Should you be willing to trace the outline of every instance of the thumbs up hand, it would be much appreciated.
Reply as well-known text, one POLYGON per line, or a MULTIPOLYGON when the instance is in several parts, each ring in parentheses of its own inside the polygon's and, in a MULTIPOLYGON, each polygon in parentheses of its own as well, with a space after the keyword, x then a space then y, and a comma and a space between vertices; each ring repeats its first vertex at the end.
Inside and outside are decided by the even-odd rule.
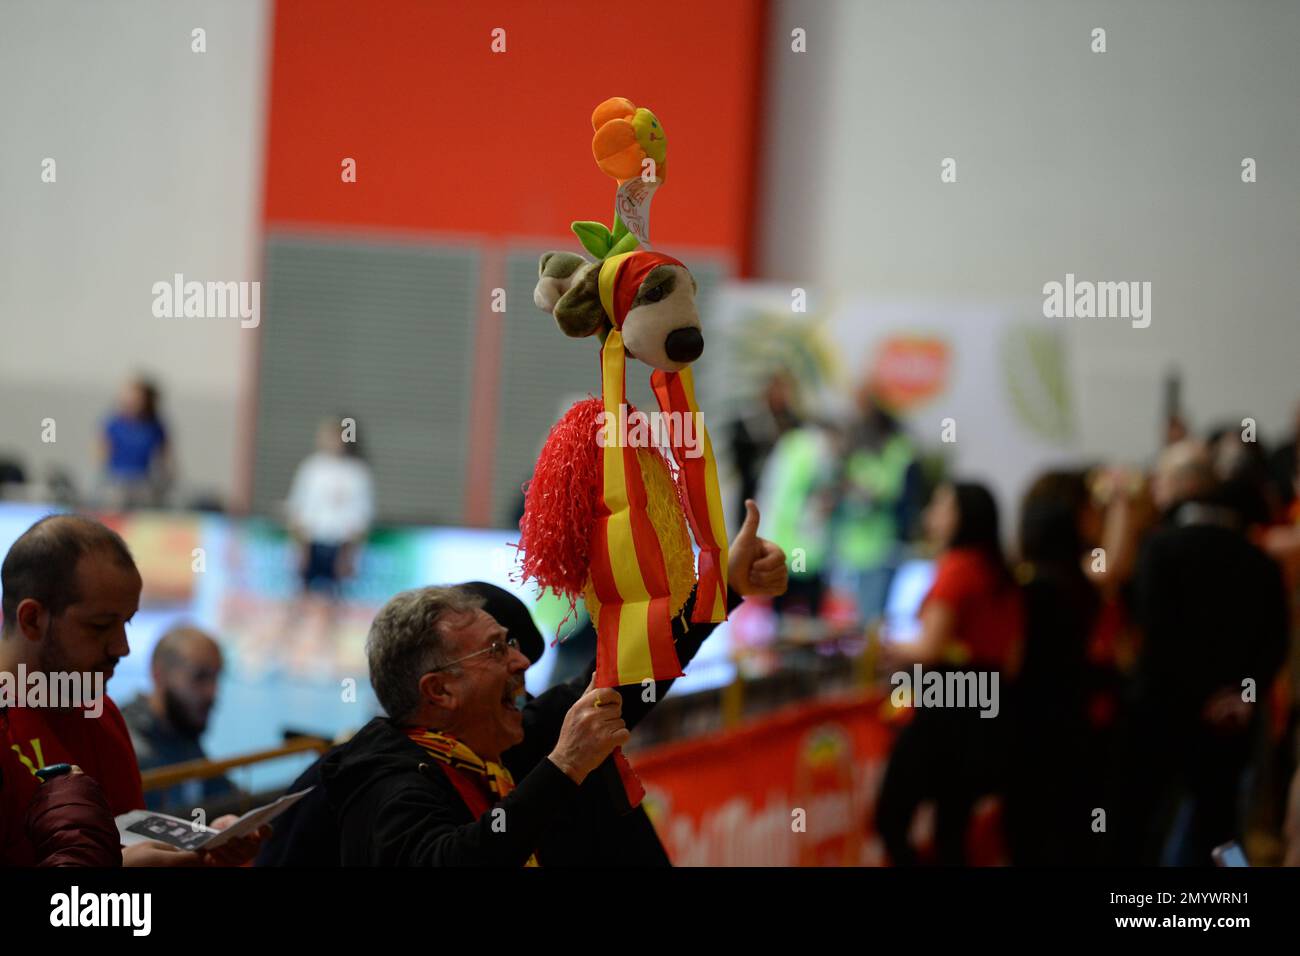
POLYGON ((738 594, 777 596, 785 593, 788 583, 788 572, 784 551, 773 542, 758 536, 759 512, 757 505, 751 498, 745 501, 747 513, 744 523, 729 547, 728 562, 728 583, 738 594))

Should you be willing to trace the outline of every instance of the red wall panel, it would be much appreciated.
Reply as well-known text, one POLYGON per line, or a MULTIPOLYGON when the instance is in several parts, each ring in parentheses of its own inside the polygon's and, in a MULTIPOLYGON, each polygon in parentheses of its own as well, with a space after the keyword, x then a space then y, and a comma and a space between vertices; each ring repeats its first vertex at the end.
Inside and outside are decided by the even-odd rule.
POLYGON ((486 236, 556 236, 574 219, 612 219, 613 182, 598 171, 590 155, 590 111, 606 96, 623 95, 656 111, 669 135, 669 179, 656 199, 652 218, 656 244, 724 248, 745 272, 748 260, 764 0, 661 0, 653 4, 613 4, 605 0, 446 2, 435 0, 277 0, 274 21, 265 206, 265 222, 425 230, 486 236), (358 182, 342 184, 339 165, 345 156, 358 161, 358 182), (491 52, 491 30, 506 29, 506 53, 491 52))

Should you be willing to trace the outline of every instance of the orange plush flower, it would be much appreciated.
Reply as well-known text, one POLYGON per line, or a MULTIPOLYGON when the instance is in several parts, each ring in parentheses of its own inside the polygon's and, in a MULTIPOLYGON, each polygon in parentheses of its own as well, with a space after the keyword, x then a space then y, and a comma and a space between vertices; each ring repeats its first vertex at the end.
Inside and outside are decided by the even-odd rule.
POLYGON ((593 154, 598 166, 603 172, 621 182, 640 176, 648 169, 655 178, 666 179, 666 133, 654 114, 646 108, 638 108, 629 100, 623 97, 613 97, 601 103, 592 114, 592 124, 595 131, 592 143, 593 154), (653 160, 653 167, 644 166, 647 159, 653 160))

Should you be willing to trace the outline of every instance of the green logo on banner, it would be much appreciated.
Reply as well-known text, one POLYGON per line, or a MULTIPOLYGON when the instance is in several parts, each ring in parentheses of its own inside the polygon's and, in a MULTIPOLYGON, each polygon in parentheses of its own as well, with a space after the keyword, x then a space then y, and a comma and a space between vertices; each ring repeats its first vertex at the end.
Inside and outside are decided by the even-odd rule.
POLYGON ((1001 339, 1000 356, 1008 397, 1019 421, 1037 437, 1064 444, 1074 435, 1074 423, 1067 382, 1063 336, 1059 330, 1028 323, 1013 323, 1005 328, 1001 339))

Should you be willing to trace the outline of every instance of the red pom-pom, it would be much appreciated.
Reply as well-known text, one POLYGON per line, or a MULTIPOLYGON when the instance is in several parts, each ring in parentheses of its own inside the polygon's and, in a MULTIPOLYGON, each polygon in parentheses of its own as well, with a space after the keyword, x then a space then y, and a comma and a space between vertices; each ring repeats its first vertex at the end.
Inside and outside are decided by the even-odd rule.
POLYGON ((572 406, 552 429, 538 458, 532 478, 525 486, 525 511, 520 523, 521 538, 519 545, 523 580, 535 580, 542 587, 569 598, 572 607, 583 596, 589 572, 591 536, 600 488, 600 475, 597 438, 597 416, 603 408, 601 400, 591 397, 572 406))

